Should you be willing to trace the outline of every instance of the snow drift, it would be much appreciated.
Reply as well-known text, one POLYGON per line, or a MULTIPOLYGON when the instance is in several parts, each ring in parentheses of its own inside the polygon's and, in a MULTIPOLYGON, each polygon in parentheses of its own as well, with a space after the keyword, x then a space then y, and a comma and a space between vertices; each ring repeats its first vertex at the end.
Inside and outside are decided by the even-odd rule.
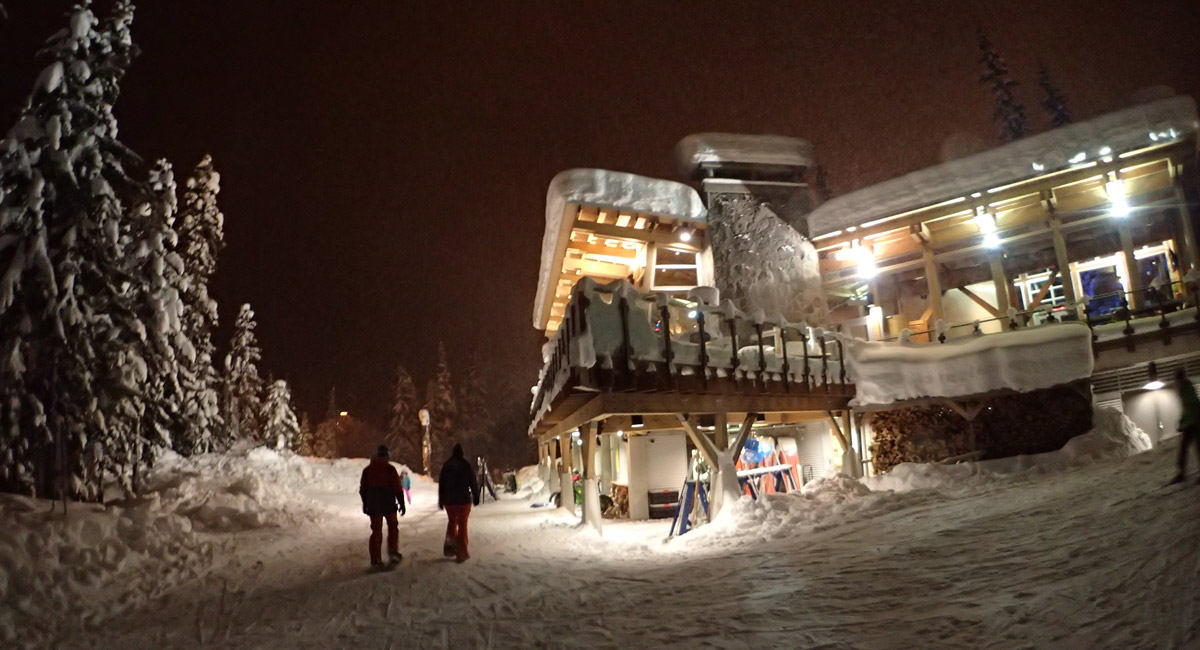
POLYGON ((314 523, 335 515, 333 508, 304 495, 325 492, 355 495, 364 459, 316 460, 260 447, 187 458, 165 451, 147 477, 144 493, 136 499, 112 500, 105 504, 69 503, 65 518, 60 503, 0 493, 0 603, 0 640, 36 645, 48 629, 32 629, 45 611, 71 612, 86 624, 107 618, 153 598, 208 571, 223 533, 314 523))
POLYGON ((1092 430, 1071 440, 1061 449, 1050 452, 954 464, 918 463, 901 463, 886 474, 866 478, 862 481, 873 490, 907 491, 924 488, 958 487, 990 483, 1003 477, 1029 472, 1040 473, 1059 470, 1103 458, 1124 456, 1149 450, 1152 446, 1149 437, 1121 412, 1111 408, 1094 408, 1092 430))

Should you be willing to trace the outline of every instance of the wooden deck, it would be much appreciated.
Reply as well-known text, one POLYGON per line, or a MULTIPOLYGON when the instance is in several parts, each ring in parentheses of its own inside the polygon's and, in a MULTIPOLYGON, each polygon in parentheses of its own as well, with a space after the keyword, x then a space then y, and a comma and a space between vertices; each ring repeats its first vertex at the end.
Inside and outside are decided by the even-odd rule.
POLYGON ((847 382, 815 385, 792 382, 721 378, 710 378, 703 382, 697 377, 662 377, 655 373, 637 373, 627 377, 610 377, 611 373, 597 373, 576 370, 567 384, 552 401, 551 407, 531 430, 531 436, 541 441, 559 436, 594 420, 608 419, 623 423, 631 432, 681 428, 675 414, 757 413, 776 423, 797 422, 825 417, 826 412, 846 411, 855 387, 847 382), (630 416, 641 416, 642 420, 637 426, 633 424, 630 416), (675 387, 664 385, 669 379, 675 387))

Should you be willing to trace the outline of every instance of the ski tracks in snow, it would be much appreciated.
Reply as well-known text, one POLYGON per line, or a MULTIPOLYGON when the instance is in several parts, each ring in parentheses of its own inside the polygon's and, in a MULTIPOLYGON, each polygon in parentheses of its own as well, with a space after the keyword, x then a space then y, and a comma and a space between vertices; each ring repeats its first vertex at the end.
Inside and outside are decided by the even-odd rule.
POLYGON ((975 489, 867 496, 878 503, 840 521, 797 527, 787 535, 710 545, 660 544, 666 525, 609 524, 603 540, 555 515, 527 508, 527 502, 504 501, 476 509, 470 520, 472 560, 460 565, 441 557, 444 518, 434 508, 428 487, 401 523, 402 565, 393 573, 365 574, 367 520, 351 511, 316 530, 296 528, 236 537, 237 549, 228 562, 141 611, 115 619, 87 635, 66 635, 58 648, 296 648, 638 648, 642 647, 875 649, 919 647, 1028 648, 1183 648, 1200 646, 1196 622, 1200 573, 1200 487, 1136 499, 1169 472, 1171 448, 1046 475, 1031 475, 975 489))

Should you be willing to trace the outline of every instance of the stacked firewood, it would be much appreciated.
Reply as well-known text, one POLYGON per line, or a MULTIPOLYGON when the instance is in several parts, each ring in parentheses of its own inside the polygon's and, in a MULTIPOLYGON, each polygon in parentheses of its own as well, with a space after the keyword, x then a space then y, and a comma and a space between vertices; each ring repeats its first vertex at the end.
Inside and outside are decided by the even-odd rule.
POLYGON ((1091 405, 1088 399, 1069 387, 1054 388, 990 398, 981 405, 977 402, 960 402, 959 406, 968 413, 979 409, 972 422, 948 405, 915 406, 874 413, 871 420, 873 467, 880 472, 885 472, 901 462, 939 462, 960 458, 985 459, 1046 452, 1061 448, 1070 438, 1086 432, 1091 426, 1091 405))
POLYGON ((628 487, 622 485, 612 484, 612 504, 603 514, 604 517, 611 518, 629 518, 629 500, 628 487))

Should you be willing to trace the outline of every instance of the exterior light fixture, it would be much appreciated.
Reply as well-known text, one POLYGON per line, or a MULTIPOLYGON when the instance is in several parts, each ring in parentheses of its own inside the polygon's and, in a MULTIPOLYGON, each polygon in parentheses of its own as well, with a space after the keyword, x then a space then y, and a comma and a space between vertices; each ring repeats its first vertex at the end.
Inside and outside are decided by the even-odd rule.
POLYGON ((977 225, 981 234, 984 236, 983 243, 987 248, 994 248, 1000 246, 1000 241, 997 232, 997 228, 995 216, 982 208, 978 208, 977 213, 973 219, 977 225))
POLYGON ((693 236, 693 232, 691 228, 687 227, 679 229, 679 240, 683 242, 690 242, 693 236))
POLYGON ((1125 217, 1129 215, 1130 209, 1125 192, 1123 180, 1115 176, 1105 183, 1105 190, 1111 204, 1111 215, 1118 217, 1125 217))
POLYGON ((858 265, 857 270, 858 277, 865 279, 869 279, 875 276, 877 271, 872 250, 866 246, 859 245, 853 248, 852 252, 858 265))
POLYGON ((641 415, 631 415, 631 427, 636 429, 644 427, 644 417, 641 415))
POLYGON ((1070 164, 1076 164, 1081 163, 1085 161, 1087 157, 1086 152, 1079 152, 1069 159, 1068 162, 1070 164))
POLYGON ((687 317, 691 319, 696 319, 698 316, 699 312, 696 310, 691 310, 687 313, 687 317))
POLYGON ((346 417, 349 415, 348 411, 341 411, 339 414, 340 417, 346 417))
POLYGON ((1157 372, 1157 365, 1152 361, 1148 366, 1148 382, 1145 384, 1144 389, 1149 390, 1157 390, 1164 387, 1165 383, 1158 379, 1157 372))

